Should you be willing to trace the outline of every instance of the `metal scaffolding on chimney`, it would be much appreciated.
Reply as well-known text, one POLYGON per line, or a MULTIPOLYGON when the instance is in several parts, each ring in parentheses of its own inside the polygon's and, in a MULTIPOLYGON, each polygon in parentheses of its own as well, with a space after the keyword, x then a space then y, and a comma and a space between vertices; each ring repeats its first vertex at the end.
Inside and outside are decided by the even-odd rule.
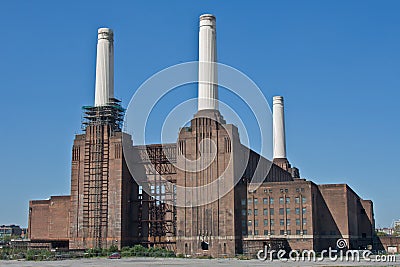
POLYGON ((84 119, 83 126, 86 133, 84 161, 84 188, 83 211, 83 224, 85 231, 86 238, 92 242, 92 247, 98 248, 102 248, 104 239, 107 237, 108 217, 109 163, 109 138, 116 132, 121 131, 122 122, 124 109, 119 105, 120 101, 116 99, 110 99, 109 105, 94 107, 83 107, 84 113, 84 119))

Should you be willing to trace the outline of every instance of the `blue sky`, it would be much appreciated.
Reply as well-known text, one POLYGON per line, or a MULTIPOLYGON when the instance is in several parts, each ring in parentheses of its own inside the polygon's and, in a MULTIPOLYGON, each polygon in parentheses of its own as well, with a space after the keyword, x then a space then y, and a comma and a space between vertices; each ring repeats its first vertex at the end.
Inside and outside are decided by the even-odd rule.
MULTIPOLYGON (((14 223, 27 226, 28 200, 46 198, 52 195, 69 194, 71 150, 74 134, 81 132, 81 106, 93 104, 94 95, 96 32, 99 27, 112 27, 115 33, 115 94, 126 106, 136 89, 150 76, 168 66, 197 59, 198 17, 205 12, 217 15, 218 58, 220 62, 230 65, 247 74, 259 86, 270 103, 273 95, 284 95, 286 104, 287 151, 289 160, 300 169, 302 176, 318 183, 348 183, 361 197, 374 200, 376 226, 387 226, 400 217, 398 189, 400 185, 399 159, 400 143, 399 105, 400 89, 400 2, 395 0, 377 1, 356 0, 346 1, 188 1, 26 1, 4 0, 0 2, 0 23, 2 27, 0 38, 0 83, 3 102, 0 138, 0 224, 14 223)), ((197 95, 194 88, 187 96, 197 95)))

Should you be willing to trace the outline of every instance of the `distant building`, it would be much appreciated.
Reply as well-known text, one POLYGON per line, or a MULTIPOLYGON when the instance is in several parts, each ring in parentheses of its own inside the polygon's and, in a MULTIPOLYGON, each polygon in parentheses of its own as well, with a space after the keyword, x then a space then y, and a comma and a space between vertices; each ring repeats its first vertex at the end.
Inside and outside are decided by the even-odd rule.
POLYGON ((14 225, 1 225, 0 228, 0 240, 4 239, 6 237, 18 236, 20 237, 22 233, 22 228, 21 230, 20 226, 14 225))
POLYGON ((375 230, 379 233, 383 233, 387 235, 392 235, 394 231, 393 232, 393 228, 379 228, 375 230))
POLYGON ((394 228, 395 229, 399 229, 400 231, 400 219, 395 221, 394 222, 394 226, 393 224, 394 228))

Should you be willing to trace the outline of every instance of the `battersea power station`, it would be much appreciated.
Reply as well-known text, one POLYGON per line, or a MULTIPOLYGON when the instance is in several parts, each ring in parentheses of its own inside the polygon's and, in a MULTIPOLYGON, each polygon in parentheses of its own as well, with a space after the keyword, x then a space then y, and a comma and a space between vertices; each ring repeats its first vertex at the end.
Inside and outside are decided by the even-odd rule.
POLYGON ((271 133, 273 140, 273 159, 268 159, 242 144, 237 126, 227 123, 219 109, 218 100, 216 38, 216 19, 212 14, 201 15, 199 27, 198 110, 187 125, 177 130, 178 134, 175 143, 135 145, 130 134, 123 131, 125 110, 118 99, 114 98, 114 35, 111 29, 101 27, 98 31, 94 105, 83 107, 83 132, 76 135, 72 148, 71 175, 71 193, 65 196, 52 196, 46 200, 32 200, 29 204, 29 224, 28 229, 31 246, 53 249, 83 250, 93 248, 125 247, 139 244, 148 247, 163 247, 188 257, 206 256, 219 257, 233 257, 239 254, 254 256, 263 247, 321 251, 330 247, 337 248, 337 239, 344 239, 348 249, 371 249, 375 246, 373 201, 363 199, 346 184, 318 184, 300 177, 299 169, 291 165, 286 156, 284 101, 282 96, 273 97, 273 125, 271 133), (257 175, 258 183, 250 182, 257 175))

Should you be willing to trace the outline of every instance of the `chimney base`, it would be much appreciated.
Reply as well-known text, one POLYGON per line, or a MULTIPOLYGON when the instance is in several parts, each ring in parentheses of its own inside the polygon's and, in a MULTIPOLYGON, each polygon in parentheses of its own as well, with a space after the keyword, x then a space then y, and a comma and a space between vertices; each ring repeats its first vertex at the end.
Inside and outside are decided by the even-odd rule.
POLYGON ((221 124, 226 124, 226 122, 223 117, 219 110, 211 109, 205 109, 203 110, 199 110, 194 116, 194 118, 209 118, 221 124))
POLYGON ((273 161, 274 164, 287 171, 291 168, 291 166, 289 162, 286 158, 274 158, 273 161))

